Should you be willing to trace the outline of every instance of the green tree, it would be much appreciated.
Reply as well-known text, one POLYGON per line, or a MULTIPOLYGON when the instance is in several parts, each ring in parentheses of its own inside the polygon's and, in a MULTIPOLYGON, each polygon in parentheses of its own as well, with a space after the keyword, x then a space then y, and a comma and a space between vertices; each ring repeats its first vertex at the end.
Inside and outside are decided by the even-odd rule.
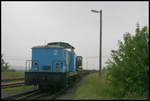
POLYGON ((3 53, 1 56, 1 68, 2 72, 4 72, 8 71, 10 66, 9 65, 8 63, 4 61, 3 57, 3 53))
POLYGON ((109 84, 114 88, 118 88, 121 96, 123 96, 129 92, 136 92, 140 95, 142 95, 146 92, 148 95, 149 75, 149 36, 148 29, 146 26, 141 29, 139 28, 139 24, 137 24, 136 33, 135 35, 131 35, 130 33, 125 33, 124 36, 124 42, 118 41, 119 45, 119 49, 117 50, 112 50, 111 53, 111 59, 108 60, 106 68, 108 69, 107 76, 106 78, 109 84))

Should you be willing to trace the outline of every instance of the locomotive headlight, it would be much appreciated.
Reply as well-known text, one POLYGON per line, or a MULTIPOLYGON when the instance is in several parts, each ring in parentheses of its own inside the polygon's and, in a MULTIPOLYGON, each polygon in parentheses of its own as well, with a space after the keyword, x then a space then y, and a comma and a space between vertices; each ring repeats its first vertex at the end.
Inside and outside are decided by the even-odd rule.
POLYGON ((34 70, 38 70, 38 64, 36 63, 34 63, 34 70))
POLYGON ((56 70, 59 70, 59 63, 56 63, 56 70))

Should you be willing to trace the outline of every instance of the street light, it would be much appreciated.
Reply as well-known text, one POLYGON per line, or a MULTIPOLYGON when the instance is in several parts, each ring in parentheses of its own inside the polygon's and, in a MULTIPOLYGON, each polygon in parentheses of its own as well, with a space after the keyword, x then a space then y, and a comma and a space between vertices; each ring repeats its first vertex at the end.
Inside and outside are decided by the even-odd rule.
POLYGON ((99 13, 99 11, 94 10, 90 10, 95 13, 99 13))
POLYGON ((99 77, 101 80, 101 74, 102 60, 102 10, 99 11, 95 10, 90 10, 95 13, 99 13, 100 15, 100 49, 99 53, 100 51, 99 60, 99 77))

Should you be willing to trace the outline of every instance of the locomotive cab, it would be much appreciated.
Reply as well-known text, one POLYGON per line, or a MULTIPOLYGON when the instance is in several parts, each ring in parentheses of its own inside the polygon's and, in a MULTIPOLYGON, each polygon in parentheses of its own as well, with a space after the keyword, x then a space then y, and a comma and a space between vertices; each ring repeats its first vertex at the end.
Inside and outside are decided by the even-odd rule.
POLYGON ((76 59, 76 70, 78 71, 82 71, 82 56, 77 56, 76 59))

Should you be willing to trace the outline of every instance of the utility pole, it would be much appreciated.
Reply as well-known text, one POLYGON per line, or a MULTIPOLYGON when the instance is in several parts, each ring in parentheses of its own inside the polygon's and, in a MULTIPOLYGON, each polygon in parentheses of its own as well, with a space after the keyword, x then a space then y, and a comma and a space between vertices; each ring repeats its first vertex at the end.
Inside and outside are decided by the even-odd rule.
POLYGON ((101 73, 102 65, 102 10, 100 10, 100 75, 99 73, 100 80, 102 77, 102 71, 101 73))
POLYGON ((100 43, 99 56, 99 77, 101 80, 102 75, 101 72, 102 74, 101 70, 102 64, 102 10, 98 11, 94 10, 90 10, 95 13, 99 13, 100 15, 100 43))

